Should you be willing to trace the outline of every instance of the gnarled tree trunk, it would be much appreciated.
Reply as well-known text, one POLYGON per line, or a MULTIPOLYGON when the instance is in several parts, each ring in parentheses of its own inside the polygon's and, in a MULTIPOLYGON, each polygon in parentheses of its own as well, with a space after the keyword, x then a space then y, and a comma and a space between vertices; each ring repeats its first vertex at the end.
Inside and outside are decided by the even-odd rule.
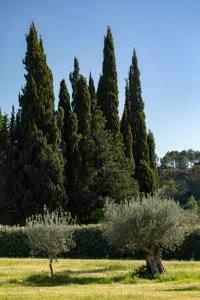
POLYGON ((153 246, 148 252, 146 256, 146 263, 147 269, 150 275, 154 275, 164 273, 165 271, 164 267, 162 263, 162 251, 159 247, 153 246))

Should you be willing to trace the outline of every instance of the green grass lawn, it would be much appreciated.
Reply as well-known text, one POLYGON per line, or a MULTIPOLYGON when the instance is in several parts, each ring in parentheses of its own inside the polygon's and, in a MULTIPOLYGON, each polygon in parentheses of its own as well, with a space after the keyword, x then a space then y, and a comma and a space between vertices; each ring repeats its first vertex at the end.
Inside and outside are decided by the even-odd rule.
POLYGON ((27 300, 35 299, 84 300, 109 300, 113 299, 122 300, 134 299, 145 300, 175 299, 179 300, 190 299, 200 299, 200 262, 180 262, 176 261, 168 262, 164 262, 166 268, 168 272, 157 279, 152 280, 138 279, 132 276, 134 269, 143 264, 143 261, 120 260, 88 260, 62 259, 55 263, 54 267, 56 274, 54 280, 50 279, 47 259, 14 259, 0 258, 0 300, 4 299, 27 300))

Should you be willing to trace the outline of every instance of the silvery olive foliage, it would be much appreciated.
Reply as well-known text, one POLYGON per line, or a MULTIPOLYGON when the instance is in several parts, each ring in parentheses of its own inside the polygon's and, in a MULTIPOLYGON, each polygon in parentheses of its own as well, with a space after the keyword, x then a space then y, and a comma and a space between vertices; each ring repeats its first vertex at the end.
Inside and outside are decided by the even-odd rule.
POLYGON ((191 230, 190 221, 191 223, 191 218, 187 212, 181 208, 179 204, 172 200, 166 199, 162 199, 157 195, 145 197, 141 200, 133 201, 125 201, 121 204, 117 204, 112 201, 108 201, 106 205, 105 215, 108 221, 107 228, 105 234, 113 243, 119 245, 122 249, 125 248, 143 250, 147 252, 154 247, 158 247, 161 249, 174 249, 182 243, 186 235, 191 230))
POLYGON ((60 213, 57 211, 50 212, 45 206, 42 214, 34 215, 26 220, 26 231, 28 235, 33 256, 43 252, 48 258, 52 260, 57 258, 60 253, 67 252, 76 245, 73 239, 73 226, 70 226, 75 222, 71 218, 69 214, 65 213, 60 213))

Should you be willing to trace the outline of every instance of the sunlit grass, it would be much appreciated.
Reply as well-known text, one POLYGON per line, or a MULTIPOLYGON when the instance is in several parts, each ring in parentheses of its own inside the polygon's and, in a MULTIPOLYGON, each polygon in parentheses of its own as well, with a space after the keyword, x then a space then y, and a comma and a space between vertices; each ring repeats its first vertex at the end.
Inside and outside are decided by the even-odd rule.
POLYGON ((200 262, 180 262, 176 261, 170 262, 164 262, 167 272, 155 280, 139 279, 133 275, 136 268, 145 263, 142 261, 120 260, 83 260, 63 259, 54 264, 55 278, 51 279, 48 268, 48 259, 0 259, 0 299, 9 300, 33 300, 53 299, 82 300, 117 300, 121 299, 127 300, 132 299, 145 300, 176 299, 174 300, 191 299, 200 299, 200 262))

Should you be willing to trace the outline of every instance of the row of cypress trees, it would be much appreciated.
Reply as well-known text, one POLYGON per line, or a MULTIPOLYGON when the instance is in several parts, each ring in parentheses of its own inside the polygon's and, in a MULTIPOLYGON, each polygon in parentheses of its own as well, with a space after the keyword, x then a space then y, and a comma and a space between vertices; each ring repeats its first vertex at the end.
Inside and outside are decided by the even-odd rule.
POLYGON ((91 73, 88 81, 82 76, 77 58, 74 59, 74 68, 69 77, 72 88, 72 100, 70 97, 65 80, 61 80, 60 87, 58 109, 55 111, 52 73, 47 64, 42 39, 38 37, 36 29, 32 22, 28 35, 26 36, 27 48, 23 62, 25 67, 25 84, 19 96, 19 109, 16 115, 13 108, 10 119, 7 115, 0 114, 0 182, 1 191, 0 200, 0 222, 6 224, 23 224, 26 218, 31 215, 42 211, 45 204, 49 209, 69 210, 79 223, 98 222, 102 216, 102 210, 106 197, 114 198, 116 202, 136 197, 141 193, 153 193, 158 186, 158 179, 156 163, 154 138, 151 132, 147 133, 145 121, 144 106, 141 94, 140 76, 137 61, 136 52, 134 51, 126 87, 126 96, 123 116, 120 124, 118 109, 118 93, 116 63, 112 34, 109 26, 104 41, 104 47, 102 72, 96 93, 93 79, 91 73))

